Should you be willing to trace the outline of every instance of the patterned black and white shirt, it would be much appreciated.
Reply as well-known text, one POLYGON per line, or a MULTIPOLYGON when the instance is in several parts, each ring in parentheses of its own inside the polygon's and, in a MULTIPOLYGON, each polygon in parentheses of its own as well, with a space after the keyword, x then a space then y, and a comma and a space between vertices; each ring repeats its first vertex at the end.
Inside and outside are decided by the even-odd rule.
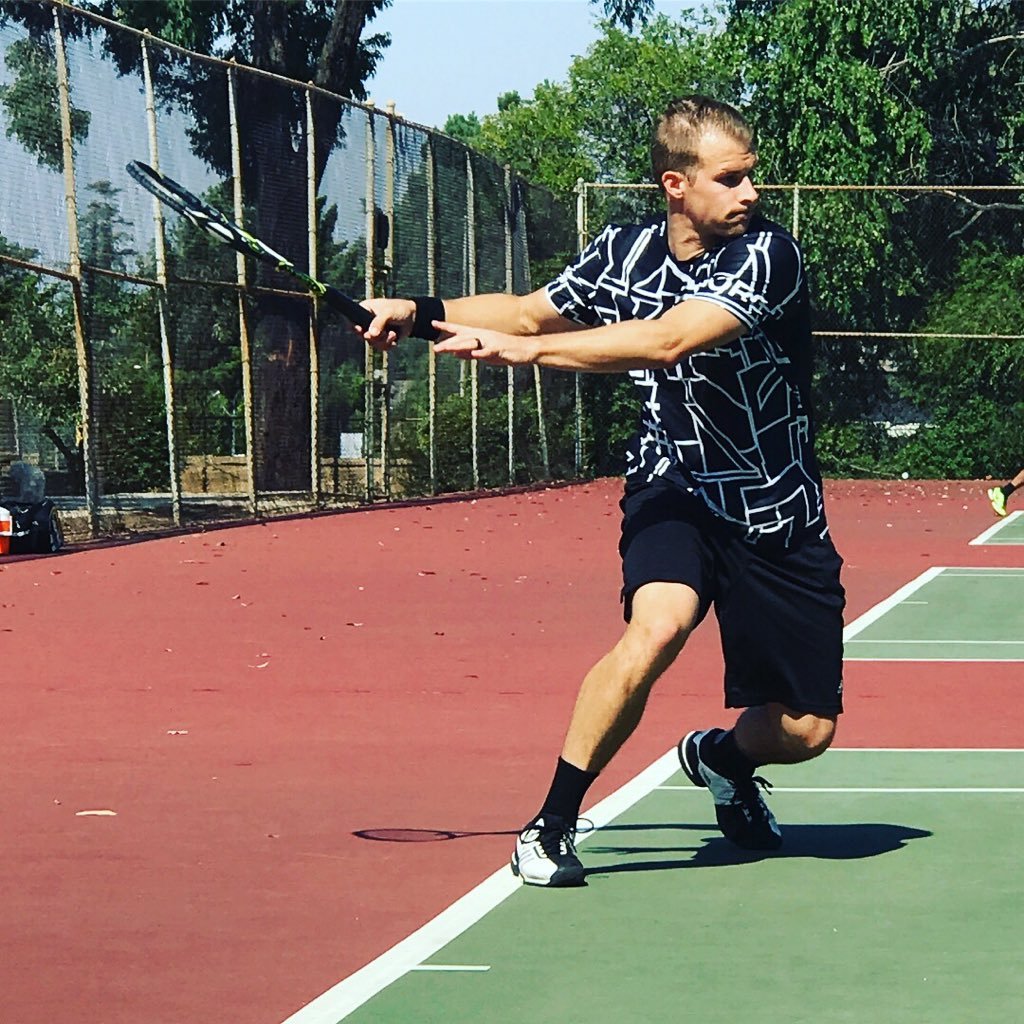
POLYGON ((745 234, 689 261, 676 261, 668 246, 665 215, 638 226, 609 225, 546 290, 556 310, 567 318, 592 327, 632 319, 654 319, 684 299, 696 298, 715 303, 730 312, 749 329, 733 342, 686 358, 670 368, 629 372, 642 397, 639 428, 627 451, 627 485, 639 485, 659 478, 694 492, 716 514, 733 524, 747 540, 789 547, 807 536, 826 536, 821 479, 814 453, 810 411, 811 349, 809 309, 802 254, 793 235, 775 223, 756 216, 745 234))

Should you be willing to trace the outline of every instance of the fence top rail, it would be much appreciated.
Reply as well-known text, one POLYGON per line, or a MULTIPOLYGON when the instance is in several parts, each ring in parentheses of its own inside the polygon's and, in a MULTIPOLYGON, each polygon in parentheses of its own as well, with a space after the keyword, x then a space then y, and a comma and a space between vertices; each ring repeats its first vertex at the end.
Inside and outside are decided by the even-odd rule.
POLYGON ((816 337, 831 338, 874 338, 897 339, 926 340, 930 339, 953 340, 991 340, 1024 341, 1024 335, 1018 334, 998 334, 922 332, 880 332, 870 331, 816 330, 811 333, 816 337))
MULTIPOLYGON (((835 184, 811 184, 807 183, 769 184, 757 183, 756 188, 760 191, 776 190, 783 191, 808 190, 825 191, 929 191, 953 194, 964 192, 990 192, 995 191, 1018 192, 1024 191, 1024 184, 1008 185, 994 185, 908 184, 903 185, 835 184)), ((660 186, 649 183, 582 182, 582 189, 652 191, 659 190, 660 186)))
POLYGON ((305 90, 362 110, 369 114, 387 118, 391 122, 419 130, 430 136, 441 137, 467 150, 472 149, 466 143, 438 129, 412 121, 390 109, 380 107, 373 101, 362 101, 333 92, 311 81, 303 82, 232 59, 228 60, 186 48, 155 35, 147 29, 141 30, 74 5, 66 0, 41 0, 55 8, 64 10, 109 29, 121 31, 156 44, 163 48, 203 63, 259 76, 295 88, 305 90))

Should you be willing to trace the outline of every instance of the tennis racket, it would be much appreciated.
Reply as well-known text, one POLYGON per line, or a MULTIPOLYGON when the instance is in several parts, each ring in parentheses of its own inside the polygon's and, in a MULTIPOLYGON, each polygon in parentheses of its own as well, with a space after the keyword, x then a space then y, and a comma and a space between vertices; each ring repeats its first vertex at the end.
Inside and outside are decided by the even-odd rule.
POLYGON ((299 281, 311 292, 320 297, 354 323, 366 329, 373 320, 373 314, 348 295, 299 270, 292 262, 240 227, 172 179, 139 161, 131 161, 125 166, 128 173, 143 187, 198 228, 244 255, 252 256, 299 281))

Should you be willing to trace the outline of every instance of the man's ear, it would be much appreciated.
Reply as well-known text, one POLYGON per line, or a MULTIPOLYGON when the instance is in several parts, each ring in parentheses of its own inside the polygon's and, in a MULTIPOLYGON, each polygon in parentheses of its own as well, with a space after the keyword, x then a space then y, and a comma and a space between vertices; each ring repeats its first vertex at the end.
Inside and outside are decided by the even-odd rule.
POLYGON ((679 199, 683 198, 688 182, 687 176, 683 172, 672 170, 664 171, 661 177, 661 184, 668 198, 679 199))

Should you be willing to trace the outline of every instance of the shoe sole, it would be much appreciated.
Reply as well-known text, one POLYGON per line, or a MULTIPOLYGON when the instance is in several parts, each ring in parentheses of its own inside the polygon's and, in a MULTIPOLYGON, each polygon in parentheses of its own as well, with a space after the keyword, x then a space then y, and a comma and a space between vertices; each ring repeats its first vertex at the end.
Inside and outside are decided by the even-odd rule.
POLYGON ((548 880, 542 881, 529 879, 521 873, 517 854, 513 853, 510 864, 511 870, 516 877, 520 878, 523 884, 538 887, 550 887, 554 888, 577 887, 586 885, 585 869, 581 867, 568 869, 558 868, 548 880))
POLYGON ((696 738, 702 735, 705 730, 694 730, 682 738, 677 746, 677 753, 682 769, 693 785, 702 788, 708 788, 706 783, 701 776, 699 772, 699 754, 697 754, 697 743, 696 738), (694 740, 693 749, 698 761, 697 765, 691 765, 687 756, 691 740, 694 740))

